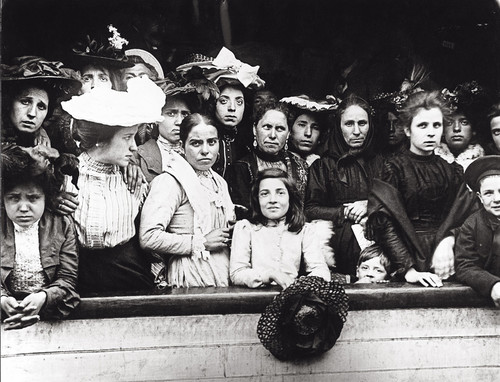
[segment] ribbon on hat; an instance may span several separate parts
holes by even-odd
[[[265,82],[256,74],[261,66],[251,66],[237,59],[233,53],[228,49],[223,47],[212,63],[216,68],[228,71],[231,74],[235,74],[237,79],[246,87],[247,87],[254,82],[257,86],[262,86]],[[225,74],[217,73],[217,78],[208,78],[215,82]]]
[[[76,72],[68,68],[63,68],[64,63],[57,61],[48,61],[43,58],[35,56],[23,56],[15,59],[15,64],[10,66],[8,65],[2,64],[2,77],[23,77],[27,78],[31,77],[50,76],[59,76],[74,79],[78,79]]]

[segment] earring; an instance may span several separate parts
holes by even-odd
[[[96,143],[95,146],[98,147],[99,147],[99,143]]]
[[[288,151],[288,138],[285,143],[284,150],[287,151]]]
[[[256,148],[257,148],[257,141],[255,136],[253,142],[253,147]]]

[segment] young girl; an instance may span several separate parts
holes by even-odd
[[[58,189],[58,185],[50,167],[46,168],[45,158],[41,168],[28,152],[18,147],[7,149],[2,155],[3,194],[1,241],[1,309],[9,317],[4,321],[6,329],[17,329],[29,326],[39,321],[40,317],[52,319],[66,317],[79,303],[80,299],[75,289],[77,278],[78,260],[74,225],[72,219],[51,213],[51,208]]]
[[[410,149],[388,160],[385,164],[380,181],[375,181],[369,201],[368,231],[389,257],[393,265],[393,271],[408,282],[417,283],[427,286],[438,287],[442,286],[441,278],[446,278],[453,274],[453,239],[450,230],[459,226],[468,215],[473,198],[464,185],[462,167],[456,163],[449,164],[445,160],[434,154],[434,150],[440,142],[443,131],[444,119],[450,113],[439,93],[422,91],[409,96],[399,115],[399,119],[410,141]],[[435,273],[431,273],[431,267]]]
[[[251,288],[255,288],[275,282],[284,289],[297,278],[302,259],[304,260],[305,269],[308,275],[321,277],[330,282],[330,273],[321,250],[320,245],[310,225],[306,224],[298,192],[296,188],[283,170],[275,168],[268,168],[259,173],[252,189],[251,200],[253,214],[251,219],[237,222],[234,229],[230,263],[230,275],[232,282],[236,285],[245,285]]]
[[[358,263],[356,273],[358,280],[356,283],[378,283],[386,281],[389,275],[390,269],[390,261],[378,245],[372,245],[362,250]]]

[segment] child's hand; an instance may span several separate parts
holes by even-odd
[[[290,276],[285,273],[278,270],[271,270],[267,275],[263,277],[263,283],[265,284],[269,284],[274,281],[277,284],[282,288],[285,289],[292,284],[295,280]]]
[[[19,305],[22,309],[25,314],[33,315],[37,315],[45,303],[47,296],[45,292],[42,291],[37,293],[33,293],[25,297]]]
[[[2,296],[1,299],[1,307],[4,312],[6,312],[9,317],[14,315],[18,313],[22,310],[18,302],[14,297],[10,296]]]

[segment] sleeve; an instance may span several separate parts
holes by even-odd
[[[397,226],[394,222],[392,218],[383,213],[378,213],[374,215],[371,223],[375,242],[381,246],[383,250],[388,256],[391,262],[391,268],[396,275],[404,275],[411,268],[415,266],[415,262],[408,248],[402,239]]]
[[[323,254],[321,250],[321,243],[315,232],[314,225],[305,224],[302,242],[302,254],[307,274],[310,276],[317,276],[322,278],[326,281],[331,281],[331,275]]]
[[[250,209],[250,198],[251,193],[250,189],[252,181],[250,172],[247,163],[238,161],[227,167],[226,180],[228,185],[231,198],[234,204]]]
[[[172,218],[182,203],[183,199],[183,194],[182,189],[178,182],[169,174],[164,173],[156,177],[151,184],[150,192],[143,206],[140,220],[139,237],[140,245],[144,250],[156,252],[160,254],[192,255],[193,234],[179,234],[166,232]]]
[[[332,195],[328,195],[327,188],[326,189],[327,179],[324,173],[325,166],[322,165],[322,160],[316,160],[313,164],[309,171],[309,175],[308,184],[306,189],[304,213],[309,220],[320,219],[333,221],[338,225],[344,218],[343,206],[337,207],[328,206],[327,199],[335,197]]]
[[[490,297],[493,285],[500,281],[500,277],[496,276],[485,270],[487,258],[478,252],[478,239],[476,233],[476,219],[469,219],[459,228],[455,249],[455,267],[457,279],[462,282],[470,286],[483,296]]]
[[[230,262],[230,276],[231,280],[234,285],[244,285],[251,288],[256,288],[263,285],[263,278],[260,273],[260,272],[252,268],[252,253],[251,236],[252,224],[247,220],[242,220],[237,222],[234,228],[231,251]]]
[[[390,160],[384,162],[382,168],[380,179],[381,180],[391,185],[397,189],[399,190],[400,188],[400,180],[399,175],[398,177],[399,172],[394,164]]]
[[[78,257],[76,239],[76,233],[74,223],[72,217],[63,216],[63,230],[64,240],[60,249],[59,258],[59,263],[54,280],[46,287],[42,289],[47,295],[46,302],[40,313],[45,318],[53,318],[60,319],[69,315],[80,303],[80,297],[76,290],[78,270]]]

